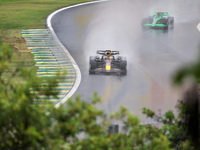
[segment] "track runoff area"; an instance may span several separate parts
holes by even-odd
[[[58,44],[54,41],[50,31],[47,29],[32,29],[28,30],[22,30],[22,37],[25,38],[27,46],[30,49],[32,54],[34,55],[34,59],[36,63],[35,66],[39,67],[38,68],[37,75],[42,78],[45,79],[53,77],[59,72],[64,72],[62,71],[67,70],[67,75],[63,76],[64,80],[62,79],[58,79],[58,86],[54,88],[53,88],[52,92],[55,92],[60,91],[57,98],[55,97],[48,97],[44,95],[38,94],[38,92],[38,91],[31,89],[31,93],[37,93],[39,98],[34,100],[34,104],[49,105],[53,104],[54,105],[60,102],[61,98],[62,99],[69,93],[75,82],[75,71],[69,59],[64,53]],[[45,81],[44,79],[43,86],[47,85],[46,84]]]

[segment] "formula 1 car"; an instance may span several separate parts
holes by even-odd
[[[95,72],[110,73],[120,73],[122,75],[126,75],[127,73],[127,61],[125,57],[119,56],[119,51],[103,50],[97,50],[97,56],[90,56],[89,61],[89,73],[92,74],[97,73]]]
[[[173,28],[174,24],[174,17],[169,16],[169,12],[154,12],[153,16],[149,16],[149,17],[143,19],[142,21],[142,25],[143,29],[152,29],[150,28],[157,29],[166,29]]]

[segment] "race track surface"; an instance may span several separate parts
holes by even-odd
[[[97,106],[109,114],[116,111],[122,105],[128,108],[132,112],[142,119],[145,119],[140,110],[144,107],[152,109],[156,111],[161,110],[162,114],[169,109],[174,110],[178,100],[181,99],[181,90],[171,84],[171,77],[179,67],[194,61],[199,50],[200,40],[200,34],[196,27],[200,21],[198,16],[200,13],[200,2],[193,0],[183,4],[180,0],[175,2],[171,0],[159,2],[152,0],[146,4],[143,0],[139,1],[124,0],[114,0],[112,1],[86,5],[72,8],[64,10],[56,14],[52,19],[52,26],[57,36],[61,42],[67,49],[78,65],[81,71],[82,79],[79,87],[73,97],[80,95],[83,100],[88,101],[92,98],[94,92],[97,92],[102,99],[102,103]],[[90,75],[88,71],[89,65],[89,56],[96,54],[98,49],[104,49],[119,50],[121,55],[127,57],[128,67],[128,74],[125,76],[100,74]],[[168,31],[158,30],[151,30],[145,31],[141,29],[141,19],[150,15],[155,11],[169,11],[171,16],[174,16],[175,20],[174,28]]]

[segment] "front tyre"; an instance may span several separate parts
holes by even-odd
[[[90,56],[89,61],[89,74],[94,74],[96,72],[94,71],[96,68],[96,64],[95,57],[94,56]]]
[[[174,17],[169,17],[168,21],[169,27],[173,29],[174,27]]]
[[[148,29],[148,27],[144,25],[148,23],[148,19],[146,18],[144,18],[141,23],[142,29],[144,30]]]
[[[91,65],[91,63],[89,69],[89,74],[94,74],[95,72],[90,68],[92,68]]]

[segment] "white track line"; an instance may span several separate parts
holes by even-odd
[[[46,24],[47,27],[51,32],[54,37],[55,40],[59,45],[65,53],[66,53],[70,60],[75,70],[76,74],[76,79],[74,85],[70,91],[63,99],[58,102],[55,106],[57,108],[62,104],[64,103],[74,94],[78,87],[81,81],[81,73],[79,68],[75,61],[68,51],[59,40],[52,27],[51,22],[52,17],[56,14],[64,10],[80,6],[89,4],[103,2],[108,0],[100,0],[98,1],[88,2],[84,3],[71,6],[60,9],[52,13],[47,17]]]
[[[200,22],[197,26],[197,28],[200,32]]]

